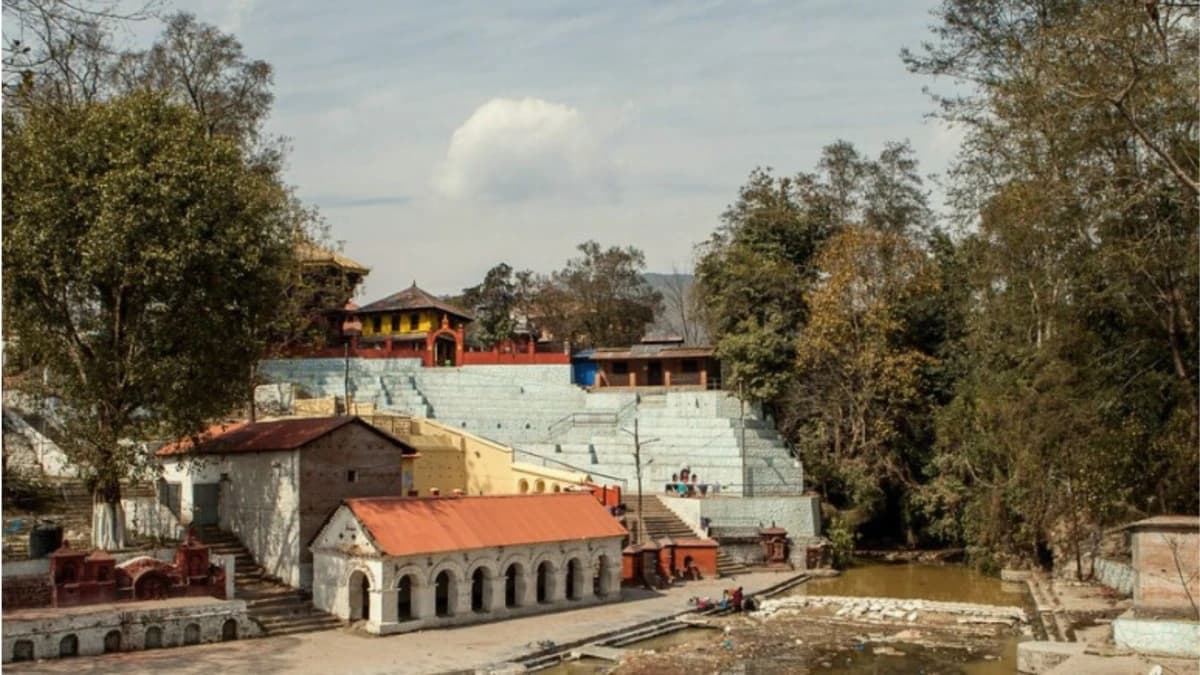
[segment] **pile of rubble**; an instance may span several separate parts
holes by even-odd
[[[1013,627],[1028,622],[1027,614],[1022,608],[990,605],[909,599],[835,596],[790,596],[765,600],[752,616],[762,619],[769,618],[777,614],[797,614],[807,610],[819,610],[832,611],[833,616],[867,622],[900,622],[913,623],[924,614],[954,617],[955,622],[962,624],[993,624]]]

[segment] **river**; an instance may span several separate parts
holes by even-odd
[[[867,564],[850,568],[837,577],[813,579],[788,591],[786,595],[815,595],[917,599],[1032,608],[1024,586],[1005,583],[962,566],[917,564]],[[967,654],[960,650],[950,650],[900,643],[889,645],[896,651],[878,650],[856,643],[855,636],[849,633],[831,640],[835,646],[820,650],[816,658],[808,658],[799,672],[885,675],[917,672],[968,675],[1011,675],[1016,672],[1016,636],[999,639],[990,654]],[[677,633],[625,646],[631,650],[663,650],[681,645],[691,645],[693,649],[719,645],[723,638],[719,630],[687,629]],[[587,660],[564,664],[542,672],[548,675],[590,675],[613,672],[615,664],[598,660]],[[747,673],[756,670],[751,663]]]

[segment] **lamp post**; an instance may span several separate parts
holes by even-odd
[[[644,543],[643,495],[642,484],[642,465],[640,457],[640,452],[642,445],[647,445],[659,441],[659,437],[642,441],[639,434],[639,421],[635,417],[633,430],[621,429],[626,433],[633,435],[635,450],[635,467],[637,483],[637,539],[636,544]],[[653,458],[647,462],[647,466],[653,463]]]

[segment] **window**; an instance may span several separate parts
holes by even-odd
[[[347,470],[347,482],[354,483],[358,482],[358,474],[357,470]]]
[[[621,361],[614,361],[612,364],[612,373],[615,375],[627,375],[629,372],[629,367],[627,362]]]
[[[382,316],[376,316],[372,318],[372,322],[373,332],[378,333],[382,332]]]
[[[400,331],[401,322],[401,318],[400,314],[394,314],[390,316],[391,332],[395,333]]]
[[[683,373],[697,373],[699,369],[698,368],[698,362],[693,359],[687,359],[682,361],[681,365],[681,369]]]
[[[413,313],[409,315],[409,331],[416,331],[419,329],[420,317],[418,313]]]

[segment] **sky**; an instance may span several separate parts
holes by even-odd
[[[275,104],[265,130],[291,139],[287,179],[305,202],[319,207],[346,254],[372,268],[358,300],[369,302],[416,283],[440,295],[476,284],[496,262],[546,272],[562,267],[579,243],[593,238],[604,245],[633,245],[645,252],[648,272],[691,271],[696,244],[708,238],[752,169],[767,165],[783,175],[813,169],[823,146],[842,138],[874,156],[888,140],[910,140],[927,175],[945,171],[961,136],[926,116],[934,107],[921,87],[935,83],[907,72],[897,54],[928,39],[935,0],[730,2],[615,0],[595,2],[334,2],[305,0],[168,0],[168,4],[237,35],[249,56],[273,65]]]

